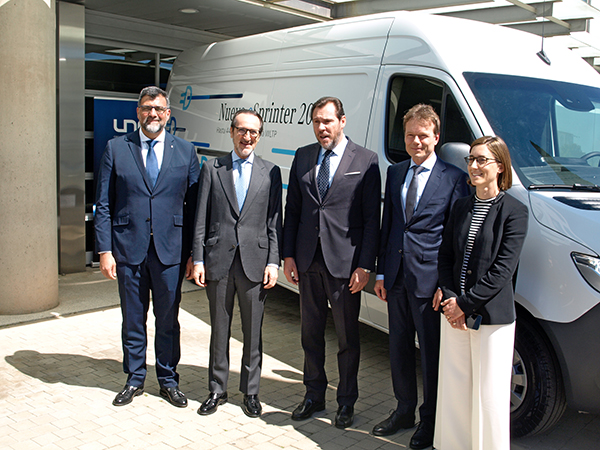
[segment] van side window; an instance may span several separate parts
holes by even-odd
[[[446,142],[465,142],[471,144],[473,136],[454,98],[445,84],[437,80],[420,77],[396,76],[391,80],[388,98],[386,141],[386,151],[388,159],[394,163],[409,159],[409,156],[405,149],[403,126],[403,116],[414,105],[420,103],[430,104],[440,116],[442,126],[439,146]]]

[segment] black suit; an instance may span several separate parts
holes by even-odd
[[[226,392],[229,372],[229,340],[235,292],[237,292],[240,306],[244,345],[240,382],[240,390],[247,395],[258,395],[262,359],[262,337],[261,333],[266,293],[263,284],[265,267],[270,264],[279,266],[280,262],[282,181],[279,167],[255,155],[249,184],[243,208],[239,211],[234,184],[232,159],[230,155],[208,161],[202,164],[193,251],[194,262],[203,261],[205,266],[211,321],[211,337],[209,371],[209,389],[213,394]]]
[[[465,294],[460,295],[460,280],[463,257],[473,213],[474,195],[459,200],[455,204],[448,220],[439,254],[439,282],[445,298],[456,297],[458,305],[466,316],[477,314],[482,315],[482,325],[499,325],[512,323],[516,319],[512,278],[517,266],[521,250],[526,235],[528,222],[528,211],[525,205],[513,197],[502,192],[494,201],[483,223],[476,236],[468,263],[465,284]]]
[[[404,415],[413,415],[418,404],[414,337],[416,332],[419,340],[423,378],[423,404],[420,409],[420,419],[434,421],[436,400],[439,352],[439,314],[432,309],[432,300],[437,286],[437,258],[443,230],[452,205],[458,198],[467,195],[469,191],[464,172],[438,158],[434,166],[412,218],[406,224],[401,192],[412,160],[408,160],[389,167],[387,176],[377,273],[383,275],[387,296],[389,328],[391,373],[395,396],[398,402],[397,411]]]
[[[305,354],[304,383],[307,389],[306,398],[316,401],[324,401],[327,379],[324,369],[325,353],[324,333],[329,300],[337,333],[339,348],[338,355],[339,381],[337,397],[340,406],[353,406],[358,396],[357,376],[360,354],[360,345],[358,331],[358,319],[360,307],[360,293],[351,294],[348,287],[349,279],[356,268],[374,270],[378,243],[381,185],[377,154],[348,140],[347,144],[326,196],[321,200],[318,190],[316,169],[321,146],[316,143],[297,150],[290,172],[285,214],[283,257],[294,257],[298,269],[302,324],[302,343]]]

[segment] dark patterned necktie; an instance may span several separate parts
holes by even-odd
[[[326,195],[329,188],[330,164],[330,156],[333,150],[327,150],[324,155],[323,161],[322,161],[317,178],[318,190],[319,190],[320,198],[324,200],[325,194]]]
[[[424,168],[420,166],[413,166],[413,176],[408,188],[406,198],[406,206],[405,208],[406,222],[409,222],[414,212],[416,204],[417,193],[418,187],[418,175]]]

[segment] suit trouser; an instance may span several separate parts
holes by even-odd
[[[339,376],[339,382],[337,390],[337,401],[340,406],[353,406],[358,397],[358,384],[357,379],[360,356],[359,324],[358,320],[360,308],[360,292],[355,294],[350,293],[348,285],[349,279],[334,278],[329,272],[325,264],[320,246],[318,246],[314,259],[307,271],[299,274],[299,283],[301,314],[301,339],[305,355],[304,372],[304,383],[307,389],[306,398],[316,401],[324,401],[328,382],[325,371],[325,341],[324,336],[329,308],[328,301],[331,308],[338,341],[338,351],[337,355]]]
[[[146,367],[147,333],[146,325],[150,299],[150,290],[152,290],[152,301],[155,320],[155,338],[156,372],[160,387],[173,387],[179,384],[179,376],[175,369],[180,359],[180,326],[178,320],[178,315],[181,298],[181,285],[184,273],[182,264],[170,265],[163,265],[157,255],[152,239],[146,259],[140,265],[132,265],[117,263],[117,273],[123,321],[122,327],[123,365],[124,372],[128,374],[127,385],[140,386],[144,383],[147,371]]]
[[[446,321],[442,319],[441,330],[440,375],[434,447],[444,450],[510,450],[510,403],[512,366],[515,332],[515,323],[504,325],[482,325],[479,330],[455,330]]]
[[[387,293],[391,374],[394,391],[397,402],[397,410],[401,415],[414,414],[418,401],[416,363],[415,331],[419,341],[423,382],[423,403],[419,409],[420,420],[434,422],[435,416],[438,374],[439,352],[439,333],[440,313],[435,311],[432,306],[433,295],[429,298],[421,298],[415,297],[411,288],[405,285],[404,274],[400,272],[392,288]]]
[[[262,325],[264,314],[264,307],[267,291],[263,287],[262,282],[252,282],[245,275],[238,250],[227,276],[219,280],[208,280],[206,289],[209,301],[211,322],[211,334],[209,368],[209,390],[213,393],[224,393],[227,389],[230,362],[229,351],[229,346],[235,294],[237,294],[240,312],[243,336],[243,353],[242,357],[239,388],[242,393],[249,395],[257,395],[259,390],[262,362]]]

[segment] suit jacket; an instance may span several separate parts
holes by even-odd
[[[438,158],[433,168],[414,214],[408,223],[405,222],[404,207],[402,203],[401,191],[410,165],[410,159],[388,167],[385,195],[377,273],[384,275],[384,286],[388,291],[392,288],[401,269],[407,286],[419,298],[431,298],[437,288],[437,269],[438,251],[442,238],[442,233],[452,205],[459,198],[471,193],[466,182],[467,178],[466,173],[454,166]]]
[[[194,261],[204,261],[207,280],[220,280],[228,274],[238,245],[242,265],[247,278],[253,282],[262,282],[264,275],[264,270],[267,264],[280,264],[280,247],[282,228],[282,181],[279,167],[255,155],[248,189],[242,211],[239,212],[234,183],[232,157],[231,152],[229,155],[204,162],[201,171],[197,214],[196,218],[193,248]]]
[[[467,267],[465,283],[465,294],[460,295],[460,279],[465,249],[473,211],[474,195],[458,200],[452,210],[444,232],[443,239],[439,254],[439,280],[445,298],[456,297],[459,307],[468,316],[475,314],[482,315],[482,323],[490,325],[510,324],[516,319],[512,281],[526,235],[528,223],[528,208],[512,196],[502,193],[492,205],[476,236]]]
[[[152,232],[157,255],[164,265],[177,265],[188,258],[191,248],[191,235],[197,195],[197,185],[200,170],[194,147],[191,143],[166,133],[163,160],[155,186],[151,188],[142,157],[139,131],[115,138],[108,142],[100,163],[97,188],[95,222],[97,252],[111,251],[117,263],[138,265],[147,257]]]
[[[297,149],[290,171],[285,213],[283,257],[294,257],[299,271],[304,273],[313,261],[319,237],[325,262],[331,275],[336,278],[349,278],[357,267],[374,270],[378,243],[380,211],[381,183],[377,155],[373,152],[357,145],[350,140],[350,138],[325,198],[321,200],[318,192],[316,167],[321,146],[317,143]]]

